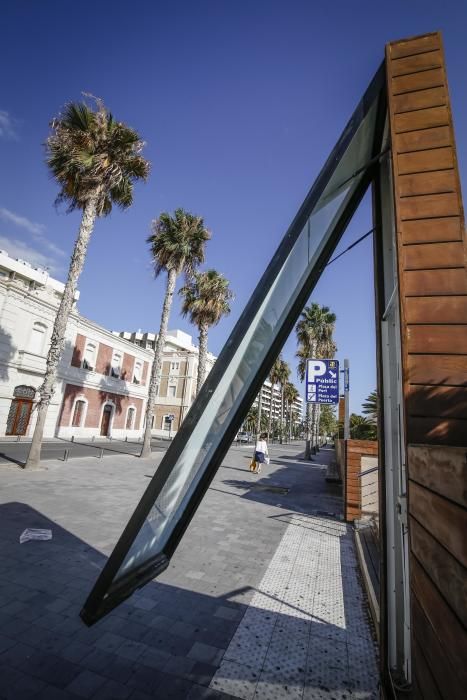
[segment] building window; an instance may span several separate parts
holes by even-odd
[[[121,365],[122,357],[120,353],[114,353],[112,360],[111,367],[110,376],[114,378],[120,378],[121,372]]]
[[[85,405],[85,400],[77,400],[75,404],[74,409],[72,420],[72,427],[81,427],[84,415]]]
[[[178,371],[180,367],[180,363],[178,362],[171,362],[171,366],[170,368],[171,372]]]
[[[82,364],[83,369],[90,371],[94,371],[95,366],[96,350],[97,349],[95,344],[90,342],[86,344],[84,356]]]
[[[128,408],[126,424],[126,429],[129,430],[133,429],[134,425],[136,411],[134,407],[130,407]]]
[[[170,385],[168,386],[167,395],[168,397],[175,398],[176,396],[176,385]]]
[[[141,382],[142,364],[139,360],[138,360],[135,364],[134,370],[133,383],[138,384],[142,383]]]
[[[44,350],[47,327],[46,325],[40,322],[35,322],[33,325],[30,341],[30,345],[29,350],[32,354],[42,355]]]

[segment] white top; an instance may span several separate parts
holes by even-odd
[[[258,440],[256,443],[255,451],[257,452],[261,452],[266,455],[268,454],[268,450],[267,443],[265,440]]]

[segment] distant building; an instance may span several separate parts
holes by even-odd
[[[169,416],[173,416],[171,427],[173,431],[177,430],[184,419],[195,397],[198,363],[198,347],[193,344],[192,336],[180,330],[168,331],[164,348],[162,366],[161,379],[154,408],[154,430],[168,431],[170,426]],[[157,337],[155,333],[122,331],[113,333],[121,338],[147,350],[154,352]],[[208,353],[206,366],[208,374],[217,359],[214,355]]]
[[[272,385],[270,381],[266,380],[263,385],[261,396],[261,412],[269,418],[269,414],[272,408],[272,419],[273,421],[281,419],[281,389],[279,385]],[[301,423],[303,419],[303,398],[299,396],[292,404],[294,412],[296,417],[294,422],[297,425]],[[253,404],[254,408],[258,406],[260,394],[259,393]]]

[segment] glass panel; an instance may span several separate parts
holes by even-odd
[[[264,379],[275,358],[271,358],[271,349],[280,348],[303,306],[303,290],[309,291],[323,264],[323,255],[331,252],[342,232],[342,222],[348,220],[359,202],[354,197],[366,176],[365,167],[374,157],[375,129],[378,104],[384,73],[380,70],[359,106],[264,275],[189,413],[187,419],[166,453],[149,487],[96,586],[96,596],[102,602],[110,584],[131,587],[132,576],[136,588],[141,572],[163,555],[170,555],[178,543],[177,525],[183,526],[192,515],[199,498],[196,487],[208,484],[239,427],[247,401],[251,404],[259,389],[258,379]],[[83,612],[83,618],[92,607],[86,608],[93,598],[92,593]],[[184,513],[190,502],[190,517]]]

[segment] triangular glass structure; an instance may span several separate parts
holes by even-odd
[[[382,134],[386,111],[384,86],[385,68],[383,64],[377,72],[278,248],[181,427],[170,446],[84,605],[81,616],[88,625],[93,623],[166,568],[200,502],[254,399],[292,329],[348,223],[371,181],[381,153]]]

